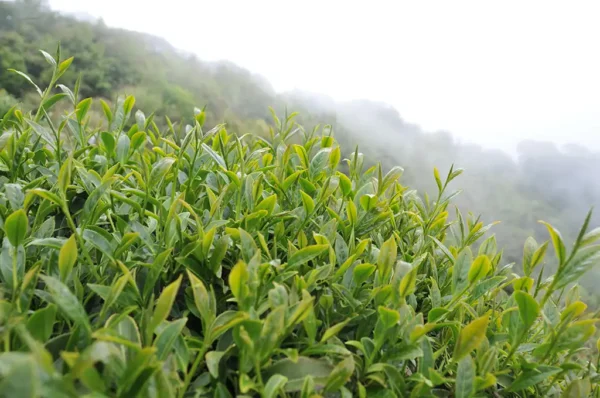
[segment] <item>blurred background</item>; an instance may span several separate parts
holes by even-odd
[[[549,239],[540,219],[552,223],[569,243],[573,242],[589,208],[597,207],[590,228],[600,227],[600,57],[597,50],[600,43],[599,2],[505,2],[493,4],[475,1],[437,2],[394,2],[310,1],[131,1],[20,0],[0,2],[0,115],[17,100],[23,110],[35,108],[39,99],[29,83],[6,70],[10,67],[25,72],[41,86],[48,82],[51,73],[39,49],[53,54],[60,41],[63,57],[76,56],[62,83],[72,86],[81,74],[80,96],[105,99],[110,105],[121,94],[135,95],[136,107],[181,124],[192,118],[194,107],[206,107],[208,125],[225,122],[229,131],[267,136],[270,120],[269,105],[279,113],[298,111],[298,120],[308,130],[319,123],[331,124],[346,156],[358,146],[370,163],[381,162],[386,170],[398,164],[406,170],[400,182],[423,193],[435,193],[434,166],[444,175],[452,164],[466,170],[452,185],[464,192],[453,201],[461,211],[481,214],[483,222],[502,221],[491,229],[504,251],[504,263],[515,262],[519,271],[525,238],[532,235],[540,242]],[[600,270],[596,269],[582,279],[589,303],[596,308],[600,302]],[[102,113],[98,101],[94,101],[91,121],[101,127]]]

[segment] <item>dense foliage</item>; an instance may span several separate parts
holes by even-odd
[[[19,0],[12,2],[0,2],[0,116],[18,98],[24,111],[35,109],[37,104],[35,91],[23,80],[16,79],[6,68],[14,68],[25,72],[37,82],[49,83],[50,75],[37,49],[53,52],[57,41],[61,41],[65,56],[77,55],[72,66],[61,79],[64,84],[72,88],[79,74],[83,75],[80,90],[81,96],[95,99],[89,112],[91,125],[95,127],[102,122],[103,115],[99,99],[103,99],[112,107],[117,94],[130,94],[137,98],[136,107],[160,116],[154,120],[164,128],[164,116],[169,116],[173,122],[193,120],[193,106],[206,106],[206,125],[225,123],[231,131],[268,136],[269,105],[282,115],[286,106],[300,112],[298,122],[306,126],[330,122],[335,128],[338,141],[344,152],[351,152],[359,145],[369,167],[379,160],[385,172],[400,164],[405,170],[403,181],[423,193],[435,194],[437,188],[428,175],[434,166],[447,170],[453,163],[466,170],[462,178],[453,182],[450,188],[465,190],[454,202],[463,212],[472,211],[487,222],[502,221],[495,229],[499,245],[503,247],[505,258],[520,267],[521,243],[529,236],[544,240],[545,228],[536,221],[544,219],[557,226],[570,241],[576,238],[580,222],[590,207],[600,207],[600,185],[596,174],[600,167],[600,153],[576,146],[560,148],[548,143],[522,143],[514,158],[500,151],[491,151],[458,142],[448,133],[425,133],[418,127],[403,120],[395,109],[385,105],[368,101],[337,103],[325,97],[299,92],[276,94],[266,80],[228,62],[208,63],[175,49],[162,39],[144,34],[106,27],[102,21],[84,15],[68,16],[50,11],[42,0]],[[581,284],[594,292],[600,272],[593,270]],[[600,226],[600,213],[596,212],[590,225]],[[66,110],[60,102],[51,113],[61,114]],[[311,56],[298,49],[289,51],[298,51],[298,56]],[[556,271],[557,264],[553,262],[547,266]],[[203,36],[198,40],[211,40]]]
[[[0,212],[3,238],[0,260],[0,395],[10,397],[116,396],[120,397],[249,396],[469,397],[484,396],[599,396],[598,351],[590,344],[598,319],[587,311],[573,283],[600,260],[600,228],[588,232],[589,214],[570,250],[556,229],[546,223],[559,268],[551,278],[541,277],[548,243],[524,242],[521,277],[503,260],[493,235],[474,248],[490,227],[471,217],[449,221],[449,183],[463,172],[452,167],[444,177],[435,169],[436,196],[424,200],[399,182],[403,169],[396,167],[385,173],[380,166],[366,168],[358,150],[345,159],[328,126],[306,132],[290,115],[281,120],[274,115],[268,140],[252,134],[232,135],[221,125],[204,130],[206,113],[196,109],[192,124],[162,129],[139,110],[132,118],[135,100],[131,95],[110,107],[103,103],[105,123],[101,130],[90,127],[91,98],[82,99],[79,82],[72,90],[57,82],[68,70],[74,59],[61,60],[59,50],[55,56],[42,52],[52,71],[48,87],[42,90],[23,72],[17,72],[41,97],[38,109],[29,114],[12,107],[0,121]],[[48,114],[61,104],[68,111],[57,120]]]

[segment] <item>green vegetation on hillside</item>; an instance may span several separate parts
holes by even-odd
[[[598,352],[592,341],[598,320],[580,299],[577,285],[569,287],[600,260],[600,229],[589,230],[590,213],[573,244],[568,246],[555,228],[546,223],[559,268],[551,278],[535,277],[544,268],[548,242],[525,241],[519,277],[505,261],[493,235],[484,240],[487,227],[471,217],[449,220],[449,206],[456,193],[448,188],[463,170],[433,171],[436,194],[424,200],[400,183],[402,168],[365,167],[363,154],[342,150],[327,128],[303,131],[292,115],[281,120],[275,116],[267,139],[251,134],[232,134],[222,125],[205,130],[206,114],[199,110],[182,129],[160,128],[152,117],[135,110],[136,99],[129,95],[112,107],[104,106],[102,129],[91,126],[93,101],[81,95],[83,83],[54,90],[60,76],[67,76],[75,60],[58,55],[43,54],[51,72],[47,88],[37,88],[40,106],[29,113],[12,107],[0,121],[0,210],[2,247],[0,251],[0,395],[10,397],[352,397],[570,397],[599,396]],[[67,112],[59,117],[49,115],[61,107]]]
[[[397,111],[387,105],[364,101],[337,103],[327,98],[303,93],[276,94],[265,80],[227,62],[207,63],[177,50],[161,39],[143,34],[107,27],[101,22],[80,21],[51,11],[35,0],[19,0],[15,2],[0,2],[0,115],[17,98],[22,102],[21,109],[33,109],[37,104],[36,94],[28,83],[9,72],[6,68],[14,68],[25,72],[37,82],[48,83],[50,76],[37,49],[52,51],[60,40],[65,57],[76,55],[73,65],[62,78],[65,85],[73,87],[79,74],[83,77],[80,88],[81,96],[105,100],[111,107],[119,94],[131,94],[137,98],[136,107],[158,116],[154,119],[162,129],[166,115],[179,128],[192,120],[194,107],[205,107],[208,126],[223,123],[232,131],[268,136],[269,106],[282,115],[286,107],[301,113],[297,120],[308,129],[320,123],[331,123],[344,152],[353,151],[358,144],[367,162],[381,161],[385,172],[399,164],[406,170],[402,181],[424,193],[435,194],[436,187],[428,176],[434,166],[446,170],[453,164],[466,170],[462,178],[451,186],[464,191],[454,202],[462,211],[481,215],[485,222],[501,221],[494,230],[507,260],[518,264],[521,257],[521,242],[531,235],[540,241],[545,238],[545,229],[537,220],[544,219],[559,227],[567,239],[575,239],[581,221],[592,206],[600,209],[600,183],[596,172],[600,169],[600,153],[577,147],[560,149],[548,143],[522,143],[516,161],[506,154],[459,143],[448,133],[427,133],[401,119]],[[94,127],[103,121],[100,101],[95,100],[89,112]],[[582,283],[595,294],[600,272],[593,270]],[[51,113],[61,116],[65,111],[60,103]],[[591,221],[592,226],[600,226],[600,212]],[[548,266],[556,270],[557,263]]]

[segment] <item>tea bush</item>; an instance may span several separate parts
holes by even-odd
[[[107,127],[97,131],[86,124],[92,99],[79,99],[77,83],[73,90],[56,83],[72,62],[58,55],[43,54],[54,70],[49,86],[42,92],[39,110],[30,115],[12,107],[0,122],[1,224],[3,235],[0,265],[0,394],[9,397],[65,397],[320,396],[363,397],[598,396],[598,353],[591,343],[597,319],[578,298],[577,279],[600,261],[600,229],[587,232],[589,216],[570,250],[554,227],[546,225],[559,265],[556,275],[544,275],[544,259],[549,242],[525,241],[521,276],[513,273],[491,235],[480,243],[490,229],[473,216],[450,218],[450,201],[457,193],[445,189],[462,171],[451,169],[444,177],[433,171],[439,191],[436,198],[421,197],[398,182],[403,169],[363,168],[363,157],[357,150],[345,160],[328,127],[307,131],[293,122],[294,115],[274,120],[270,138],[229,134],[223,125],[204,130],[204,111],[197,110],[193,125],[159,128],[153,117],[134,110],[134,97],[121,98],[112,109],[102,102]],[[70,111],[58,121],[48,115],[58,101],[70,103]]]

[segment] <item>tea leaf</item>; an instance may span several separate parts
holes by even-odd
[[[175,298],[180,286],[182,277],[180,275],[175,281],[170,284],[163,290],[158,299],[155,306],[151,322],[149,326],[150,331],[154,331],[168,316],[175,301]]]
[[[293,268],[306,263],[317,257],[322,253],[329,248],[329,245],[311,245],[313,246],[308,246],[296,252],[289,258],[288,262],[288,266]]]
[[[59,255],[59,264],[60,278],[62,282],[65,282],[72,271],[74,266],[77,259],[77,245],[74,233],[65,243],[61,248]]]
[[[91,328],[87,315],[83,307],[75,295],[60,281],[49,276],[42,275],[41,277],[47,287],[54,302],[60,309],[63,314],[64,315],[82,326],[89,331]]]
[[[469,355],[459,360],[456,378],[455,394],[456,398],[468,398],[472,397],[475,392],[475,367],[472,359]]]
[[[531,369],[527,370],[514,380],[514,382],[509,386],[508,391],[513,392],[520,391],[535,385],[562,371],[562,369],[560,368],[538,364],[538,365]]]
[[[527,293],[520,291],[515,291],[514,296],[515,300],[518,304],[519,312],[520,317],[523,323],[524,328],[527,330],[531,327],[539,315],[540,311],[539,305],[535,299]]]
[[[280,391],[289,379],[285,378],[287,377],[277,374],[270,377],[265,386],[264,391],[264,398],[276,398],[279,394]]]
[[[347,357],[335,366],[328,377],[325,389],[326,392],[331,392],[339,390],[348,380],[353,374],[355,365],[352,357]]]
[[[24,210],[21,209],[14,212],[7,217],[4,223],[4,228],[6,235],[12,246],[17,247],[22,245],[26,235],[28,227],[28,221],[27,216]]]
[[[486,315],[476,319],[470,323],[461,330],[456,343],[453,358],[454,361],[459,361],[475,349],[481,344],[485,337],[489,319],[490,318]]]
[[[490,271],[492,267],[489,258],[485,255],[479,255],[473,262],[470,267],[468,274],[468,280],[470,284],[472,284],[484,278]]]

